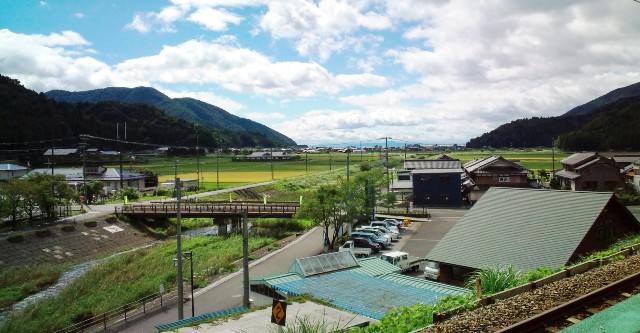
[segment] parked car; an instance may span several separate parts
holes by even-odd
[[[339,252],[344,252],[348,251],[352,253],[355,257],[362,256],[369,256],[373,251],[370,247],[366,246],[357,246],[356,247],[355,240],[348,240],[339,248]],[[359,245],[363,245],[364,244],[359,242]]]
[[[386,228],[392,231],[398,232],[399,234],[399,229],[394,224],[390,222],[380,221],[372,221],[371,223],[370,221],[370,226],[377,226]]]
[[[378,226],[364,226],[361,228],[366,229],[377,230],[389,236],[390,236],[391,240],[393,241],[397,241],[399,237],[399,233],[395,232],[395,233],[388,229],[384,227]]]
[[[357,230],[356,228],[356,232],[365,233],[371,234],[376,236],[377,237],[385,239],[385,244],[386,242],[387,246],[391,246],[392,242],[392,240],[391,236],[386,234],[379,230],[373,229],[358,228]]]
[[[376,253],[380,251],[382,247],[381,245],[368,239],[369,238],[354,238],[352,239],[357,247],[367,247],[371,248],[373,253]]]
[[[403,222],[399,221],[395,219],[387,218],[388,219],[384,219],[383,222],[391,223],[397,227],[399,231],[401,231],[406,228],[403,226]]]
[[[414,272],[418,270],[421,262],[426,260],[426,259],[413,256],[410,255],[406,252],[396,251],[383,254],[380,258],[402,269],[403,272],[410,270]]]
[[[424,275],[425,279],[438,280],[440,272],[439,269],[439,262],[427,261],[426,265],[424,269]]]
[[[381,249],[386,249],[388,245],[389,247],[391,243],[391,242],[388,238],[382,237],[379,236],[372,233],[368,233],[355,231],[351,233],[350,238],[350,239],[355,238],[366,238],[373,242],[381,245]]]

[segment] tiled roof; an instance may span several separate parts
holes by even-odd
[[[460,174],[464,173],[464,172],[462,168],[453,168],[451,169],[422,169],[412,170],[412,174],[437,174],[454,173],[458,173]]]
[[[569,156],[561,160],[560,163],[562,164],[574,166],[578,164],[582,163],[586,160],[593,158],[598,154],[594,152],[588,152],[586,153],[576,153]]]
[[[613,193],[559,191],[492,187],[482,197],[426,256],[430,260],[471,268],[482,269],[498,265],[511,264],[518,270],[526,271],[541,267],[553,268],[565,265],[597,218],[612,197]]]
[[[79,182],[83,181],[83,175],[82,168],[54,168],[54,175],[64,175],[67,182]],[[114,168],[108,168],[102,173],[86,173],[86,180],[113,181],[120,180],[120,172]],[[145,179],[146,175],[133,172],[123,171],[122,176],[123,180]],[[41,168],[39,169],[35,169],[30,172],[31,173],[50,174],[51,169],[45,169]]]
[[[562,178],[570,179],[572,180],[581,177],[581,175],[571,171],[561,170],[557,172],[556,171],[555,176]]]
[[[493,155],[487,157],[476,159],[468,162],[463,165],[463,168],[469,173],[475,173],[482,172],[483,169],[495,166],[504,168],[505,167],[511,168],[523,173],[529,173],[530,171],[518,163],[504,159],[501,156]]]

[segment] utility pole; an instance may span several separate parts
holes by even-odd
[[[308,152],[305,152],[305,173],[308,173]]]
[[[249,254],[249,247],[248,240],[249,236],[248,229],[248,216],[247,209],[245,209],[243,213],[243,305],[248,308],[250,307],[250,302],[249,295],[250,291],[249,284],[249,262],[248,258]]]
[[[180,179],[176,177],[174,180],[174,186],[176,190],[176,228],[177,255],[177,275],[179,304],[178,309],[178,319],[181,320],[184,318],[184,311],[183,307],[184,297],[182,263],[183,255],[182,255],[181,232],[181,184]],[[191,302],[194,302],[193,298]]]
[[[219,189],[219,149],[216,149],[216,189]]]
[[[270,158],[271,174],[271,179],[274,180],[274,175],[273,158],[273,148],[271,148],[270,153]]]
[[[200,177],[199,158],[199,141],[198,128],[196,124],[195,128],[196,138],[196,149],[197,167],[197,190],[199,190]]]
[[[350,148],[347,152],[347,169],[346,176],[347,184],[349,183],[350,177]]]
[[[123,177],[123,164],[122,149],[122,145],[120,141],[119,132],[119,123],[117,123],[117,134],[118,148],[119,152],[118,153],[119,157],[120,171],[119,169],[120,179],[120,190],[124,190]]]
[[[86,150],[87,146],[86,139],[86,135],[81,135],[81,138],[83,141],[81,145],[83,152],[83,165],[82,169],[83,179],[83,185],[84,197],[86,201],[87,199],[87,194],[88,194],[86,182]]]
[[[389,171],[388,152],[388,139],[392,139],[389,137],[384,137],[379,139],[385,139],[385,165],[387,173],[387,193],[391,192],[390,191],[390,178]]]

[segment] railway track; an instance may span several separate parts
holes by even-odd
[[[583,319],[597,313],[626,299],[640,292],[640,273],[636,273],[603,287],[538,314],[534,316],[518,322],[496,332],[503,333],[546,332],[558,332],[562,329],[579,322]]]
[[[611,263],[555,282],[474,310],[459,314],[443,322],[429,326],[416,332],[423,333],[495,332],[556,332],[569,326],[634,294],[640,293],[640,255],[633,255],[624,260]]]

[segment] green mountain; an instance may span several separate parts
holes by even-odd
[[[76,92],[71,92],[60,90],[54,90],[46,92],[47,96],[57,101],[72,102],[89,102],[94,103],[104,101],[116,101],[126,103],[138,103],[154,105],[168,114],[199,125],[213,129],[223,130],[233,136],[254,137],[257,145],[268,146],[291,146],[296,144],[293,140],[278,132],[266,126],[248,119],[237,117],[218,107],[192,98],[177,98],[173,99],[150,87],[122,88],[111,87],[102,89]]]
[[[613,122],[608,117],[620,117],[620,121],[630,124],[635,123],[635,119],[625,118],[636,113],[634,98],[640,97],[640,82],[629,86],[617,89],[587,103],[577,107],[560,116],[543,118],[537,117],[514,120],[478,137],[472,139],[465,145],[470,148],[493,147],[503,147],[526,148],[545,146],[550,146],[551,142],[557,139],[556,144],[559,148],[572,151],[587,150],[596,150],[592,147],[598,147],[598,150],[621,149],[638,149],[640,142],[630,142],[619,135],[623,133],[627,133],[626,126],[615,128],[610,125],[615,124],[625,125],[618,122]],[[593,141],[596,137],[601,139],[597,144]],[[631,138],[634,134],[629,132]],[[594,132],[597,127],[599,132]]]

